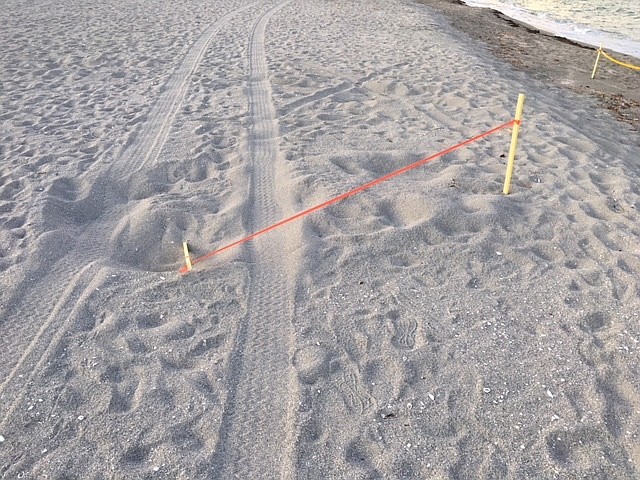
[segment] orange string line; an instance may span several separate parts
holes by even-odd
[[[239,240],[206,254],[191,261],[192,265],[198,264],[228,250],[250,241],[260,236],[312,213],[325,208],[377,185],[421,166],[467,145],[473,143],[515,124],[518,120],[512,120],[483,133],[468,139],[458,144],[397,170],[324,202],[280,221]],[[183,275],[188,272],[187,267],[183,266],[179,271]]]

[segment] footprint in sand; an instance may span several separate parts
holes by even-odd
[[[597,333],[602,330],[606,328],[611,324],[611,320],[609,316],[605,313],[601,312],[592,312],[585,316],[579,325],[581,329],[585,332],[590,333]]]
[[[412,318],[401,318],[397,311],[392,311],[387,314],[393,324],[394,334],[391,340],[392,343],[396,348],[404,350],[410,350],[414,348],[415,344],[415,338],[418,326],[417,321]]]
[[[111,385],[111,396],[108,408],[110,412],[119,413],[125,413],[137,408],[139,404],[141,392],[139,389],[140,381],[136,375],[132,373],[119,371],[109,372],[116,375],[110,378],[106,377],[102,380]]]
[[[353,413],[364,414],[371,410],[375,405],[373,397],[368,393],[359,380],[356,374],[348,370],[344,370],[341,374],[336,386],[341,395],[344,402],[348,410]]]
[[[308,384],[314,384],[321,378],[327,377],[329,373],[329,364],[330,356],[326,348],[320,345],[309,345],[299,349],[294,353],[293,363],[297,371],[299,380],[303,383]]]

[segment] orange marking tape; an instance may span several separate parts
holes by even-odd
[[[436,159],[493,134],[516,123],[516,120],[512,120],[486,132],[471,138],[428,157],[422,159],[354,189],[301,212],[256,232],[246,237],[213,251],[198,258],[192,259],[191,264],[194,265],[205,261],[221,253],[252,240],[275,229],[299,219],[316,211],[320,210],[354,195],[409,171],[417,168]],[[189,271],[185,265],[178,271],[182,274],[185,274]]]

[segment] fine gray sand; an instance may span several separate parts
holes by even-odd
[[[510,64],[468,32],[455,29],[443,10],[408,0],[162,1],[5,0],[0,20],[0,477],[39,479],[401,479],[632,479],[640,477],[640,136],[632,121],[602,107],[599,99]],[[501,195],[511,130],[507,129],[195,266],[190,275],[179,275],[184,240],[196,258],[317,204],[511,120],[519,92],[528,95],[511,196]],[[606,66],[600,87],[630,89]]]

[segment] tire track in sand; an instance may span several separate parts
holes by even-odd
[[[191,76],[199,65],[213,38],[220,28],[227,23],[230,18],[254,6],[257,3],[250,3],[226,14],[207,28],[189,50],[180,64],[163,87],[160,96],[149,113],[149,118],[131,143],[126,145],[114,167],[117,178],[141,169],[148,163],[155,163],[168,137],[170,128],[181,104],[186,94]]]
[[[105,278],[101,274],[104,270],[95,261],[91,261],[74,274],[64,289],[60,298],[10,373],[0,387],[0,411],[1,415],[0,430],[3,430],[17,408],[22,402],[28,388],[32,385],[37,374],[42,371],[61,342],[65,334],[90,294],[101,285]],[[13,403],[5,400],[10,398],[14,398]]]
[[[230,361],[229,393],[220,432],[220,442],[214,460],[215,470],[222,472],[219,478],[293,478],[292,448],[294,443],[294,411],[291,402],[295,397],[296,384],[290,359],[294,341],[293,317],[292,272],[286,269],[287,264],[295,269],[296,263],[284,250],[286,236],[275,234],[265,241],[248,246],[252,267],[248,313],[237,335],[235,349]],[[247,92],[251,122],[248,145],[251,162],[251,199],[248,212],[253,230],[279,219],[281,215],[276,198],[275,170],[279,161],[278,136],[278,124],[272,98],[265,51],[265,30],[270,18],[291,0],[287,0],[266,11],[257,21],[250,36]]]
[[[197,68],[214,36],[232,17],[252,7],[256,4],[252,3],[235,9],[221,17],[207,28],[186,54],[183,60],[164,86],[160,96],[151,108],[149,118],[127,143],[111,166],[100,176],[107,186],[103,190],[105,201],[104,213],[86,225],[68,230],[73,237],[78,238],[77,247],[56,263],[48,273],[26,293],[19,288],[9,303],[19,302],[16,308],[3,311],[11,314],[3,329],[25,340],[26,345],[0,385],[0,429],[4,428],[41,371],[53,354],[76,318],[78,312],[89,293],[103,281],[101,272],[105,271],[101,261],[108,251],[109,238],[120,220],[129,214],[130,207],[117,199],[118,189],[109,187],[129,174],[142,169],[146,163],[156,161],[167,139],[172,122],[187,91],[190,77]],[[21,321],[35,307],[41,312],[48,312],[44,321],[40,326]],[[42,270],[36,267],[36,274]]]

